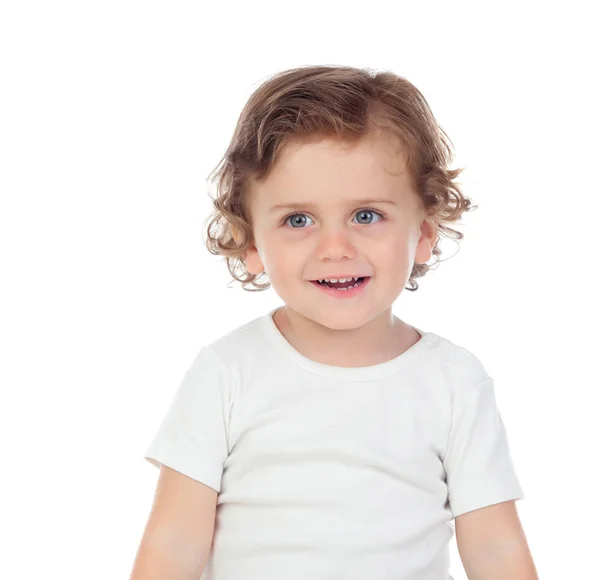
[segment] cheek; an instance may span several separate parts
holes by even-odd
[[[382,245],[375,255],[375,265],[381,276],[386,278],[396,284],[404,284],[412,270],[413,264],[412,262],[413,258],[410,246],[410,241],[404,237],[398,237],[388,241],[389,243]]]
[[[283,240],[280,237],[274,236],[270,239],[266,240],[261,256],[264,265],[267,271],[271,271],[270,277],[276,276],[282,277],[281,273],[289,272],[296,269],[301,259],[301,246],[298,244],[289,243],[289,241]]]
[[[406,235],[399,233],[396,235],[390,236],[378,243],[376,254],[378,257],[379,261],[384,262],[389,265],[395,265],[407,261],[410,255],[410,242]]]

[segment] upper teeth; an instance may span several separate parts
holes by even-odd
[[[319,282],[328,281],[326,282],[338,283],[336,282],[344,283],[353,280],[357,281],[359,277],[353,277],[349,278],[331,279],[323,278],[325,279],[319,279]]]

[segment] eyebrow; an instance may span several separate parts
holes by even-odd
[[[271,207],[268,211],[268,214],[279,210],[288,209],[303,209],[301,208],[315,209],[318,205],[308,202],[300,202],[296,203],[278,204]],[[349,205],[356,205],[356,206],[380,203],[385,203],[393,205],[399,205],[396,201],[389,199],[362,199],[358,200],[350,200],[346,203]]]

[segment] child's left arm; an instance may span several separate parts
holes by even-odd
[[[540,580],[537,573],[516,508],[515,501],[511,500],[471,511],[455,517],[455,531],[458,551],[469,580]]]

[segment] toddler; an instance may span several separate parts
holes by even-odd
[[[470,580],[533,580],[538,578],[514,504],[524,496],[512,462],[506,432],[495,401],[493,380],[474,354],[446,338],[403,321],[392,313],[392,306],[403,290],[417,291],[418,281],[439,261],[441,236],[463,239],[452,225],[474,206],[455,181],[461,169],[450,169],[452,146],[417,87],[396,74],[348,67],[308,66],[277,73],[254,92],[243,109],[228,148],[215,173],[214,211],[205,222],[208,251],[223,257],[232,276],[247,292],[273,288],[284,304],[203,346],[189,367],[144,458],[160,469],[154,502],[134,565],[132,580],[449,580],[449,541],[454,533],[462,562]]]

